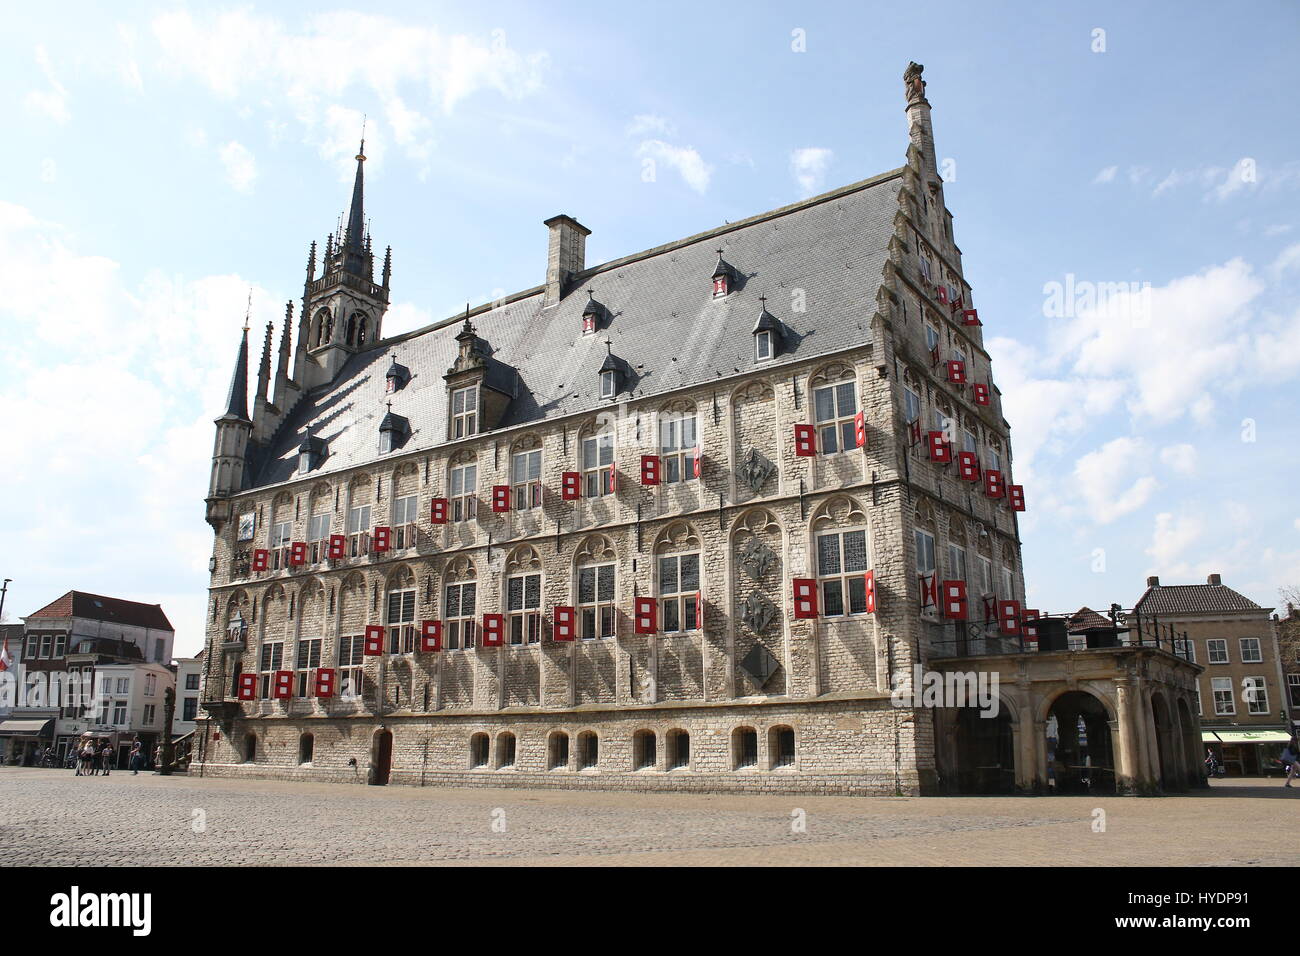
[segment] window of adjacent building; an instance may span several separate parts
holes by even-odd
[[[260,698],[267,700],[270,696],[272,676],[274,671],[282,669],[284,656],[284,641],[274,641],[272,642],[264,642],[261,647],[260,662]]]
[[[1262,662],[1262,656],[1260,640],[1257,638],[1239,638],[1240,654],[1241,663],[1258,663]]]
[[[451,438],[457,439],[476,434],[477,410],[477,387],[468,387],[454,390],[451,397],[452,409],[452,419]]]
[[[475,519],[477,510],[476,483],[477,469],[475,464],[467,464],[453,467],[450,472],[450,493],[451,517],[454,522],[461,522]]]
[[[444,615],[444,624],[447,650],[468,649],[474,647],[475,625],[476,582],[448,584],[445,590]]]
[[[612,433],[606,433],[585,438],[582,443],[582,462],[586,497],[598,497],[610,494],[610,475],[613,469],[614,453],[614,437]]]
[[[948,572],[951,579],[964,581],[967,576],[966,550],[956,545],[950,544],[948,550]]]
[[[349,537],[349,554],[354,557],[364,553],[368,550],[368,540],[370,525],[371,506],[367,504],[354,506],[349,509],[346,524],[346,532]]]
[[[198,700],[196,697],[187,697],[183,700],[182,711],[182,720],[188,722],[196,721]]]
[[[121,694],[125,694],[129,693],[130,677],[119,677],[116,682],[116,693]],[[107,677],[104,682],[107,684],[109,680]]]
[[[616,373],[611,370],[607,370],[600,373],[600,398],[611,399],[617,395],[617,388]]]
[[[1242,678],[1242,690],[1243,698],[1247,704],[1247,712],[1252,715],[1269,715],[1268,694],[1263,676],[1251,676]]]
[[[910,424],[918,420],[921,416],[921,402],[917,393],[910,388],[905,386],[903,390],[904,400],[904,415],[906,423]]]
[[[660,630],[667,633],[696,630],[699,626],[698,617],[698,600],[700,589],[700,555],[696,553],[659,557]]]
[[[768,360],[773,357],[771,331],[760,331],[755,335],[756,361],[760,362]]]
[[[361,698],[363,689],[364,640],[362,635],[348,635],[339,637],[337,665],[339,669],[339,697],[347,699]]]
[[[119,700],[113,702],[112,724],[116,726],[126,726],[128,721],[127,718],[127,701]]]
[[[866,584],[864,576],[868,566],[866,529],[854,529],[845,531],[817,535],[818,575],[821,593],[821,613],[828,617],[866,613]]]
[[[147,727],[155,724],[156,714],[156,705],[152,704],[146,704],[143,708],[142,724]]]
[[[53,634],[45,634],[41,636],[39,657],[44,659],[50,658],[53,646]]]
[[[1211,680],[1212,693],[1214,702],[1215,714],[1219,716],[1230,716],[1236,714],[1232,678],[1224,678],[1215,678]]]
[[[1196,663],[1194,642],[1189,639],[1183,638],[1178,638],[1174,640],[1175,654],[1182,657],[1192,663]]]
[[[191,673],[186,675],[185,682],[185,690],[200,690],[200,681],[201,675],[197,673]]]
[[[1300,708],[1300,674],[1288,674],[1287,677],[1289,697],[1291,707],[1296,708]]]
[[[157,675],[153,674],[145,674],[144,696],[148,697],[152,697],[156,696],[157,688]]]
[[[312,563],[317,563],[327,558],[327,540],[330,534],[331,522],[331,515],[329,513],[313,515],[308,519],[308,539],[310,546],[310,559]]]
[[[615,591],[615,565],[611,563],[580,568],[578,572],[578,612],[580,623],[580,637],[585,640],[613,637],[615,633],[616,610],[614,605]]]
[[[395,548],[410,548],[415,547],[417,540],[417,507],[418,503],[416,494],[395,499],[393,503],[392,521]]]
[[[389,591],[387,597],[388,652],[391,654],[410,653],[414,652],[414,641],[415,629],[414,622],[416,591],[411,589]]]
[[[40,640],[39,635],[29,635],[26,640],[26,648],[24,652],[24,657],[30,660],[38,657],[39,644]]]
[[[1209,639],[1206,641],[1209,664],[1225,664],[1229,663],[1229,659],[1226,639]]]
[[[692,460],[697,441],[696,426],[696,416],[692,414],[679,416],[663,416],[660,420],[660,449],[662,473],[664,483],[674,483],[694,478]]]
[[[61,658],[65,656],[67,635],[62,633],[55,634],[53,650],[52,654],[54,658]]]
[[[323,640],[319,638],[299,639],[296,649],[297,697],[306,698],[314,695],[315,688],[314,684],[315,672],[321,666]]]
[[[856,448],[856,432],[854,420],[857,413],[854,381],[846,381],[834,385],[814,389],[814,410],[820,445],[819,451],[824,455]]]
[[[540,481],[541,463],[541,448],[513,454],[511,464],[511,475],[513,506],[515,510],[525,510],[542,506],[542,486]]]
[[[507,610],[509,621],[509,640],[512,645],[534,644],[540,642],[541,626],[540,601],[540,589],[541,575],[537,573],[513,576],[507,579]]]

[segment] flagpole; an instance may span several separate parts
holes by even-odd
[[[2,587],[0,585],[0,622],[3,622],[3,609],[5,596],[7,592],[7,587],[8,583],[11,583],[12,579],[4,578]]]

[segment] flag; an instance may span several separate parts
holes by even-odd
[[[13,660],[8,648],[8,638],[6,637],[0,650],[0,672],[6,671],[11,667]]]

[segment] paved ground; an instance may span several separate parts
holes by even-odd
[[[876,798],[656,795],[472,789],[452,790],[222,780],[115,773],[109,777],[77,778],[67,771],[2,768],[0,772],[0,865],[387,864],[761,865],[766,864],[1297,865],[1300,846],[1293,838],[1300,820],[1300,788],[1283,789],[1280,782],[1217,780],[1208,793],[1154,799],[1067,797]],[[1105,832],[1093,830],[1097,809],[1104,811]]]

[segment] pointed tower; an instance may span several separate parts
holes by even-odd
[[[228,498],[242,489],[245,484],[245,471],[253,427],[248,410],[248,361],[249,357],[248,328],[245,324],[224,414],[215,420],[216,434],[207,502],[207,521],[217,531],[229,517]]]
[[[295,364],[294,380],[305,390],[330,382],[352,354],[369,349],[381,339],[382,319],[388,305],[389,295],[388,284],[378,285],[373,282],[373,263],[364,207],[364,138],[356,158],[357,165],[350,205],[341,235],[327,242],[322,276],[314,279],[314,253],[304,293],[304,307],[300,322],[299,362]]]

